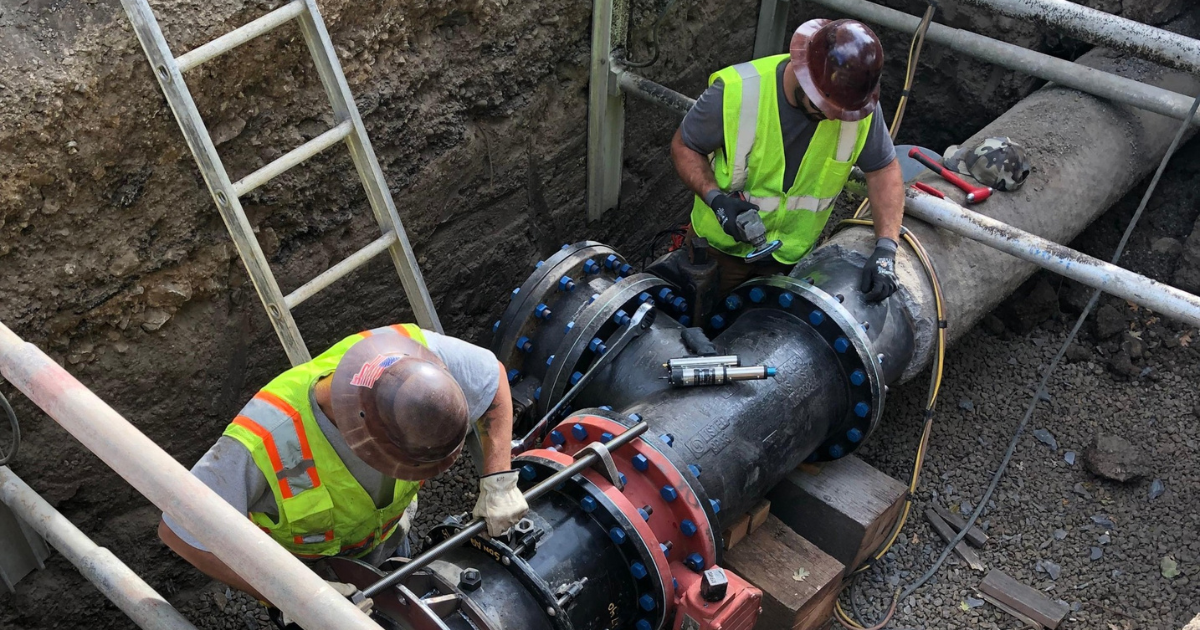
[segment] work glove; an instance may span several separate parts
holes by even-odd
[[[359,601],[355,602],[353,596],[359,593],[361,589],[351,584],[326,580],[328,584],[341,595],[351,600],[360,610],[369,615],[373,609],[373,599],[360,595]],[[300,630],[300,626],[285,613],[278,608],[270,607],[268,611],[268,616],[275,625],[282,630]]]
[[[875,250],[863,268],[860,283],[860,290],[864,295],[864,299],[868,302],[881,302],[894,293],[898,286],[898,282],[895,272],[895,253],[898,246],[896,242],[888,238],[881,238],[877,240]]]
[[[519,472],[513,470],[481,476],[479,496],[472,515],[486,520],[489,536],[499,536],[518,523],[528,510],[528,505],[517,485]]]
[[[756,205],[734,195],[717,194],[708,202],[724,232],[739,242],[748,242],[747,238],[737,221],[738,216],[745,212],[760,210]]]

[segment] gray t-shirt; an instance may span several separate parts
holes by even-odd
[[[685,117],[680,128],[682,139],[686,146],[706,156],[724,147],[723,102],[723,83],[719,78],[703,93]],[[783,73],[788,62],[785,58],[777,67],[776,76],[778,107],[785,152],[784,190],[790,189],[818,124],[810,121],[801,107],[793,107],[785,97]],[[865,172],[877,171],[891,163],[896,157],[894,145],[887,130],[882,109],[878,104],[865,143],[855,163]]]
[[[278,510],[266,479],[243,444],[229,437],[221,436],[192,469],[191,473],[242,513],[261,512],[277,518]],[[429,349],[439,356],[464,392],[471,417],[477,419],[484,414],[498,391],[500,370],[496,357],[490,351],[452,337],[424,331]],[[318,426],[348,470],[373,499],[377,507],[383,507],[392,501],[395,481],[372,468],[354,454],[336,427],[323,413],[310,392],[310,401]],[[208,551],[199,541],[180,526],[167,514],[162,517],[169,528],[185,542],[198,549]],[[386,545],[380,545],[388,548],[379,560],[385,559],[400,541],[398,535]]]

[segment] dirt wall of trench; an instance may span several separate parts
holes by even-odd
[[[186,466],[204,452],[247,397],[287,363],[117,0],[26,0],[0,9],[0,320],[54,357]],[[585,223],[585,161],[590,2],[556,0],[534,3],[511,0],[323,0],[322,11],[444,325],[451,334],[478,341],[530,266],[565,242],[586,238],[606,241],[638,260],[656,231],[684,219],[689,199],[668,162],[667,147],[677,119],[639,102],[629,103],[621,207],[593,225]],[[187,81],[235,180],[332,126],[332,117],[297,30],[290,25],[188,74]],[[152,531],[159,512],[61,429],[17,396],[26,440],[14,469],[78,525],[168,595],[183,599],[206,582],[161,546]],[[251,222],[285,293],[363,245],[378,234],[349,160],[339,146],[244,199]],[[968,136],[1040,84],[929,45],[901,139],[941,148]],[[694,97],[711,71],[751,56],[758,3],[743,0],[689,0],[673,5],[661,31],[661,61],[643,73]],[[323,348],[351,331],[411,318],[391,264],[381,259],[299,308],[298,323],[311,349]],[[124,627],[127,621],[57,556],[48,570],[26,578],[16,595],[0,594],[0,627]],[[263,13],[279,2],[217,0],[210,2],[151,2],[177,55]],[[938,20],[1070,58],[1086,48],[1026,24],[959,10],[946,1]],[[1148,21],[1163,21],[1179,11],[1178,0],[1099,0],[1093,5]],[[891,113],[899,88],[907,37],[881,30],[889,56],[884,107]],[[648,27],[666,2],[633,3],[633,54],[645,57]],[[795,5],[791,22],[817,15],[812,6]],[[914,13],[923,2],[887,2]]]

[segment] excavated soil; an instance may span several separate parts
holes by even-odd
[[[117,0],[25,0],[0,6],[0,242],[0,321],[53,356],[186,466],[196,461],[252,392],[287,363]],[[689,202],[670,165],[666,149],[677,119],[640,102],[629,103],[621,207],[593,225],[584,222],[589,3],[440,0],[321,0],[320,5],[447,332],[481,342],[505,297],[536,261],[568,240],[604,240],[638,260],[657,231],[683,219]],[[1197,610],[1198,549],[1194,464],[1197,358],[1186,332],[1121,303],[1111,306],[1150,348],[1124,362],[1121,336],[1089,337],[1079,344],[1092,354],[1061,369],[1059,392],[1034,422],[1058,435],[1058,454],[1027,437],[987,519],[995,536],[984,560],[1041,587],[1035,561],[1049,559],[1064,566],[1054,596],[1082,606],[1072,627],[1132,627],[1176,627]],[[203,628],[256,628],[262,622],[254,604],[215,586],[165,549],[153,534],[158,511],[50,420],[16,395],[26,440],[14,470],[97,542],[108,547]],[[960,502],[978,495],[1038,373],[1064,332],[1061,314],[1041,322],[976,330],[949,355],[950,370],[920,501],[937,494]],[[331,127],[332,118],[297,31],[289,25],[187,75],[188,83],[234,180]],[[334,148],[247,197],[246,211],[285,293],[374,238],[374,224],[347,155]],[[633,7],[634,57],[646,58],[649,25],[666,6],[660,62],[643,73],[684,93],[699,94],[710,71],[750,57],[757,3],[702,0],[673,4],[658,0]],[[940,148],[968,136],[1041,83],[929,45],[900,140]],[[124,628],[132,624],[57,554],[46,569],[24,578],[15,595],[0,595],[0,628]],[[381,259],[301,307],[296,316],[310,348],[324,347],[351,331],[412,318],[391,265]],[[1196,213],[1196,172],[1172,167],[1125,261],[1135,269],[1167,282],[1199,277],[1200,239],[1186,240]],[[1109,486],[1062,462],[1061,450],[1081,451],[1097,426],[1124,435],[1152,453],[1167,492],[1149,503],[1145,485]],[[277,1],[218,0],[205,3],[151,2],[177,55],[279,5]],[[1015,627],[989,608],[956,609],[978,579],[953,566],[903,606],[896,623],[916,627]],[[894,476],[903,477],[916,433],[921,385],[901,389],[867,457]],[[1087,49],[1078,43],[1018,22],[944,4],[938,20],[1069,58]],[[894,574],[905,584],[938,550],[924,524],[913,522],[894,561],[866,582],[866,614],[886,598],[882,585]],[[471,505],[475,483],[465,462],[425,487],[418,530]],[[1172,17],[1183,5],[1177,0],[1095,0],[1087,4],[1155,23]],[[1089,253],[1106,256],[1134,203],[1127,199],[1075,243]],[[884,93],[889,114],[899,89],[908,38],[880,30],[890,59]],[[1118,524],[1101,562],[1077,557],[1099,532],[1083,529],[1101,511]],[[1182,577],[1154,579],[1160,557],[1170,553],[1178,562]],[[1070,537],[1039,550],[1051,531],[1068,526]],[[1050,281],[1064,302],[1079,291]],[[815,15],[807,5],[793,9],[792,22]],[[915,14],[923,2],[887,2]],[[1071,494],[1075,483],[1085,483],[1090,500]]]

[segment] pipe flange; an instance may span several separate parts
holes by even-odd
[[[846,379],[849,398],[846,418],[831,435],[806,461],[828,461],[841,458],[857,450],[877,427],[881,419],[886,391],[880,357],[875,353],[871,342],[862,326],[837,298],[803,280],[777,275],[753,279],[734,289],[718,306],[719,310],[705,321],[705,332],[714,337],[729,326],[743,312],[758,308],[769,308],[786,311],[811,326],[833,349]]]
[[[531,344],[543,325],[558,328],[570,316],[566,313],[549,319],[540,318],[539,304],[543,308],[552,304],[557,307],[562,300],[555,292],[570,295],[576,309],[593,293],[587,286],[595,277],[605,277],[610,281],[622,278],[623,269],[627,275],[631,269],[620,255],[608,246],[592,241],[567,245],[536,266],[535,270],[519,288],[515,289],[511,302],[495,325],[492,348],[497,357],[509,369],[521,374],[527,373],[526,360],[545,361],[547,350],[539,348],[537,353],[531,352],[534,348],[518,348],[518,340],[524,339]],[[538,341],[543,345],[556,345],[553,340],[543,338]],[[569,307],[554,310],[576,310]]]
[[[591,348],[594,339],[604,343],[614,334],[626,325],[617,320],[618,313],[624,310],[628,319],[641,303],[652,300],[654,293],[663,289],[677,290],[674,285],[654,275],[642,273],[630,276],[615,283],[588,304],[570,325],[551,362],[543,380],[542,392],[537,401],[540,414],[545,414],[568,390],[573,383],[604,350]]]
[[[667,596],[674,591],[673,585],[669,590],[667,580],[671,579],[671,569],[666,557],[658,548],[659,544],[652,529],[638,515],[636,510],[623,494],[597,473],[589,470],[575,476],[556,490],[580,505],[580,509],[610,534],[610,539],[621,551],[624,557],[641,559],[629,562],[629,569],[636,585],[636,595],[632,602],[641,602],[643,595],[649,595],[655,603],[652,611],[638,610],[638,603],[630,608],[630,622],[640,617],[651,623],[651,627],[662,627],[674,599]],[[526,453],[514,460],[514,464],[520,471],[520,485],[524,491],[575,461],[572,456],[556,450],[540,449]]]

